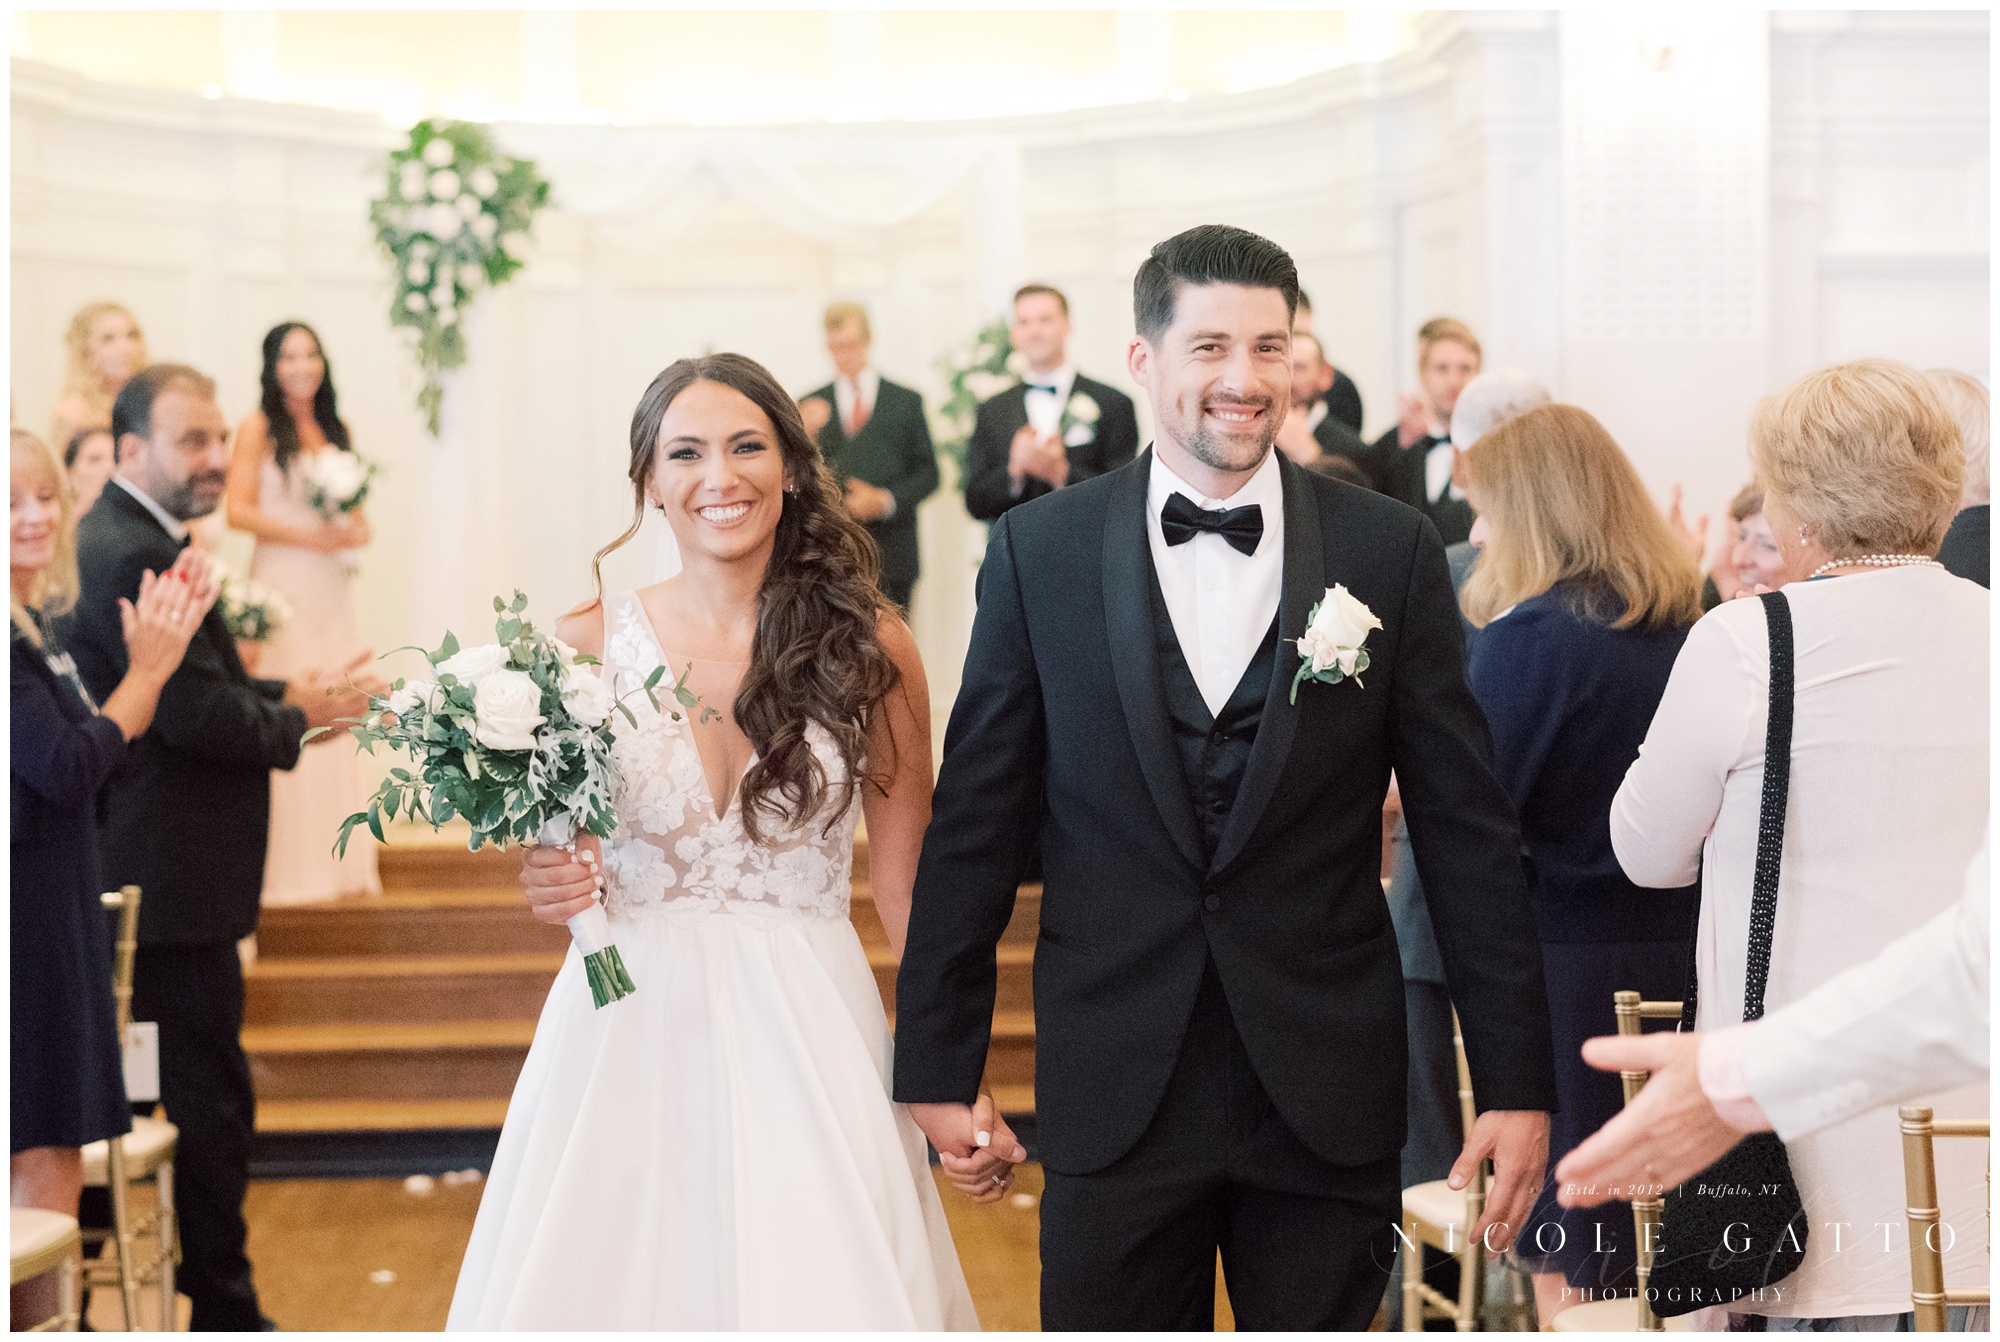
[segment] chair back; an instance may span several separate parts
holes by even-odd
[[[113,984],[118,1035],[122,1044],[131,1023],[131,1004],[136,956],[136,931],[142,890],[136,885],[127,885],[118,890],[103,893],[100,898],[102,907],[119,911],[118,931],[115,948]]]
[[[1650,1196],[1631,1199],[1635,1238],[1638,1323],[1641,1331],[1663,1331],[1662,1321],[1650,1310],[1648,1290],[1666,1189],[1653,1190]],[[1641,1034],[1645,1019],[1679,1019],[1684,1005],[1678,1001],[1645,1001],[1637,991],[1614,991],[1614,1013],[1619,1036],[1634,1036]],[[1621,1070],[1624,1103],[1629,1106],[1644,1087],[1650,1075],[1644,1071]]]
[[[1456,1007],[1451,1015],[1463,1134],[1469,1137],[1477,1119],[1477,1113],[1461,1025]],[[1465,1224],[1468,1235],[1484,1209],[1490,1163],[1482,1160],[1466,1187],[1467,1213]]]
[[[1944,1284],[1944,1248],[1939,1235],[1941,1215],[1937,1190],[1933,1137],[1990,1138],[1990,1122],[1985,1120],[1937,1120],[1928,1106],[1906,1104],[1899,1109],[1906,1177],[1907,1223],[1910,1248],[1913,1306],[1917,1331],[1948,1331],[1947,1306],[1990,1304],[1989,1290],[1947,1290]]]

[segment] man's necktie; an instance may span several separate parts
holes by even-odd
[[[1176,491],[1162,509],[1161,523],[1164,538],[1169,546],[1178,546],[1204,531],[1219,535],[1244,556],[1253,554],[1260,543],[1264,528],[1261,506],[1253,504],[1226,510],[1206,510]]]

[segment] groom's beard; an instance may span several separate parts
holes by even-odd
[[[1182,439],[1183,446],[1199,463],[1219,471],[1238,473],[1260,466],[1274,444],[1281,423],[1276,416],[1277,404],[1270,398],[1246,398],[1218,402],[1214,404],[1259,408],[1265,412],[1260,429],[1249,435],[1232,435],[1215,431],[1203,410],[1197,412],[1191,432]]]

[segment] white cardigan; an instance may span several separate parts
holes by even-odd
[[[1984,834],[1989,802],[1988,592],[1940,570],[1904,567],[1787,586],[1795,633],[1795,703],[1790,794],[1766,1009],[1775,1012],[1953,905]],[[1741,1021],[1767,713],[1769,649],[1761,602],[1728,602],[1699,621],[1683,648],[1643,747],[1612,805],[1610,834],[1622,867],[1638,885],[1662,888],[1704,883],[1696,956],[1701,993],[1698,1029]],[[1900,1140],[1894,1106],[1886,1104],[1787,1144],[1812,1226],[1805,1261],[1775,1301],[1742,1303],[1738,1310],[1793,1318],[1898,1313],[1911,1308]],[[1947,1280],[1969,1286],[1987,1278],[1985,1149],[1980,1142],[1949,1142],[1939,1146],[1939,1192],[1956,1239],[1947,1255]],[[1984,1117],[1988,1111],[1984,1085],[1927,1098],[1943,1117]]]

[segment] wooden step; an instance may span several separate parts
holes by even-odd
[[[996,1009],[1000,1011],[1032,1013],[1032,974],[1033,946],[1015,943],[1003,943],[995,949],[997,969]],[[895,987],[899,962],[886,945],[867,947],[868,956],[886,1011],[893,1015],[895,1008]]]
[[[503,955],[273,958],[262,955],[246,977],[246,1022],[258,1027],[344,1022],[428,1022],[536,1018],[565,956],[562,950]]]
[[[516,886],[522,850],[486,847],[474,853],[458,843],[394,843],[378,848],[378,868],[385,891],[416,888]]]
[[[417,956],[467,956],[562,952],[570,941],[566,928],[537,922],[528,911],[518,885],[476,886],[447,884],[439,887],[401,890],[381,897],[268,908],[262,912],[258,934],[259,960],[319,957]]]
[[[508,1105],[507,1099],[437,1100],[261,1100],[257,1103],[256,1126],[258,1132],[317,1132],[394,1131],[461,1128],[498,1128],[504,1121]]]
[[[511,1092],[536,1029],[534,1019],[408,1023],[349,1023],[245,1027],[242,1035],[259,1101],[320,1100],[430,1100],[505,1099]]]
[[[1039,935],[1039,913],[1042,895],[1041,885],[1023,885],[1017,892],[1013,911],[1002,937],[1002,944],[1033,945]],[[887,947],[888,940],[875,909],[871,891],[862,883],[856,883],[850,898],[850,915],[864,944],[870,947]]]

